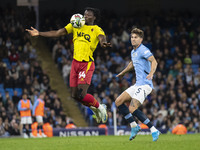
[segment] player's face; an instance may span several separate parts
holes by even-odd
[[[86,10],[84,14],[84,16],[86,24],[93,24],[93,23],[95,19],[95,17],[93,11],[87,10]]]
[[[22,98],[25,100],[27,99],[27,95],[25,93]]]
[[[143,39],[136,34],[134,33],[132,34],[131,35],[131,43],[133,47],[136,47],[140,45]]]
[[[40,94],[41,99],[44,99],[44,95],[45,96],[43,93],[41,96]]]

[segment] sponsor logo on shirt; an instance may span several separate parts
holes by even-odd
[[[149,50],[147,50],[143,53],[145,54],[149,53]]]
[[[91,42],[90,38],[91,38],[89,34],[86,34],[82,32],[77,32],[77,37],[84,37],[86,41],[87,40],[89,42]]]

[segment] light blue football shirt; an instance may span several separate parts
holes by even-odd
[[[136,75],[136,82],[135,84],[136,86],[145,85],[147,84],[153,88],[153,85],[152,80],[150,80],[146,79],[147,76],[150,72],[151,68],[151,64],[148,60],[149,57],[153,55],[149,49],[145,46],[142,43],[135,51],[134,48],[131,52],[131,57],[133,64]]]

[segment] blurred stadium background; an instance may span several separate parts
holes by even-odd
[[[113,116],[113,111],[115,107],[114,101],[118,95],[136,81],[133,77],[134,72],[129,73],[121,80],[115,77],[127,64],[130,60],[130,53],[131,49],[130,40],[130,31],[132,27],[137,27],[143,29],[145,33],[144,44],[152,50],[158,62],[158,67],[154,79],[155,90],[151,94],[140,109],[152,120],[154,125],[164,133],[171,133],[174,127],[181,123],[186,127],[188,133],[200,133],[200,18],[199,1],[176,0],[172,1],[156,0],[123,0],[125,1],[115,0],[106,1],[78,0],[71,1],[61,0],[57,1],[49,0],[1,0],[0,3],[0,110],[0,137],[21,136],[20,118],[17,108],[17,104],[20,99],[23,92],[28,92],[30,98],[33,103],[39,92],[44,91],[46,92],[45,102],[48,109],[45,113],[45,122],[50,124],[54,136],[93,135],[114,134],[113,127],[114,123]],[[100,8],[102,17],[99,25],[106,33],[108,41],[112,43],[112,48],[103,50],[99,46],[95,52],[95,62],[96,66],[89,92],[95,96],[98,101],[107,105],[109,118],[105,128],[99,129],[92,115],[91,110],[77,103],[70,98],[69,79],[70,66],[73,54],[71,36],[66,36],[59,38],[43,38],[41,37],[31,38],[25,30],[26,28],[35,27],[41,31],[45,31],[62,28],[69,22],[71,16],[75,13],[83,13],[84,8],[88,6]],[[129,128],[127,123],[117,111],[117,120],[118,134],[129,134]],[[71,122],[79,128],[73,129],[65,129]],[[144,127],[141,134],[149,134],[149,130]]]

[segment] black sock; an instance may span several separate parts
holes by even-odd
[[[150,129],[153,125],[149,119],[147,117],[141,110],[138,109],[134,111],[133,114],[135,116],[143,123],[146,124]]]
[[[40,127],[39,125],[39,129],[41,130],[42,133],[43,131],[42,125]]]
[[[26,130],[26,126],[27,125],[23,124],[23,133],[24,133],[28,132]]]
[[[129,111],[128,107],[124,104],[123,104],[118,107],[118,108],[120,112],[129,123],[131,123],[135,121],[135,119]]]
[[[38,124],[37,129],[37,133],[39,133],[39,129],[40,129]]]
[[[31,124],[29,124],[29,135],[30,137],[30,133],[32,132]]]

